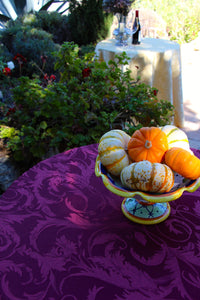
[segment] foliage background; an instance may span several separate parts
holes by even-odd
[[[132,7],[137,8],[148,8],[153,10],[157,12],[163,18],[167,25],[167,29],[170,39],[182,43],[189,42],[193,40],[198,37],[198,32],[200,32],[200,1],[198,0],[155,0],[136,0]]]

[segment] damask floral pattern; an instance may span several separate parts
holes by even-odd
[[[25,173],[17,180],[11,186],[0,198],[0,300],[102,300],[150,300],[178,300],[182,299],[191,300],[200,300],[200,188],[194,193],[184,193],[179,199],[171,202],[171,213],[167,220],[157,225],[147,226],[130,222],[121,212],[121,203],[123,199],[107,190],[103,184],[101,179],[95,176],[94,170],[97,153],[97,144],[73,149],[41,162]],[[200,158],[200,151],[194,150],[195,154]]]

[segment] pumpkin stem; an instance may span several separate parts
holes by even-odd
[[[153,142],[146,140],[145,144],[145,148],[149,149],[150,148],[152,147],[152,143]]]

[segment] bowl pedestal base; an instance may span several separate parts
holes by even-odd
[[[147,201],[144,200],[140,197],[135,196],[134,198],[125,198],[123,201],[121,206],[123,214],[130,220],[137,223],[149,225],[159,223],[165,220],[166,220],[170,213],[170,206],[168,202],[161,203],[155,202],[157,203],[151,203]]]

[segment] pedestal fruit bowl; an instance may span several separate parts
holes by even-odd
[[[142,224],[157,224],[167,219],[170,214],[170,206],[169,202],[178,199],[186,191],[191,193],[197,190],[200,186],[200,178],[186,178],[181,174],[173,170],[173,162],[170,161],[170,167],[163,164],[163,168],[170,170],[166,170],[168,178],[170,172],[170,186],[166,184],[166,188],[163,188],[165,184],[165,178],[161,179],[163,175],[158,172],[161,183],[156,181],[156,184],[161,184],[162,188],[157,190],[152,188],[152,178],[150,173],[155,172],[156,168],[161,166],[160,162],[151,163],[144,157],[133,163],[131,160],[127,164],[127,154],[119,151],[126,149],[126,146],[131,145],[132,141],[131,138],[124,134],[119,130],[115,130],[107,133],[100,139],[97,159],[96,157],[95,172],[96,176],[101,178],[106,188],[113,193],[124,198],[121,205],[122,212],[131,221]],[[149,172],[150,175],[148,183],[144,178],[144,174],[146,171],[142,173],[141,177],[137,177],[137,174],[133,175],[138,164],[145,165],[156,165]],[[188,154],[188,149],[183,151],[183,153],[179,160],[183,164],[188,165],[189,161],[191,160],[192,152]],[[109,158],[105,165],[103,163],[114,150],[116,154],[109,165]],[[131,178],[131,184],[124,184],[124,180],[128,182],[127,178]],[[126,159],[123,165],[120,163],[125,155]],[[134,156],[139,148],[134,148]],[[141,156],[141,148],[136,158]],[[110,168],[114,170],[114,172],[110,173]],[[197,163],[200,168],[200,159]],[[119,172],[116,172],[116,167],[118,171],[118,165],[119,167]],[[169,151],[169,155],[171,159],[171,154]],[[141,183],[142,179],[145,184]],[[124,172],[126,176],[122,176]]]

